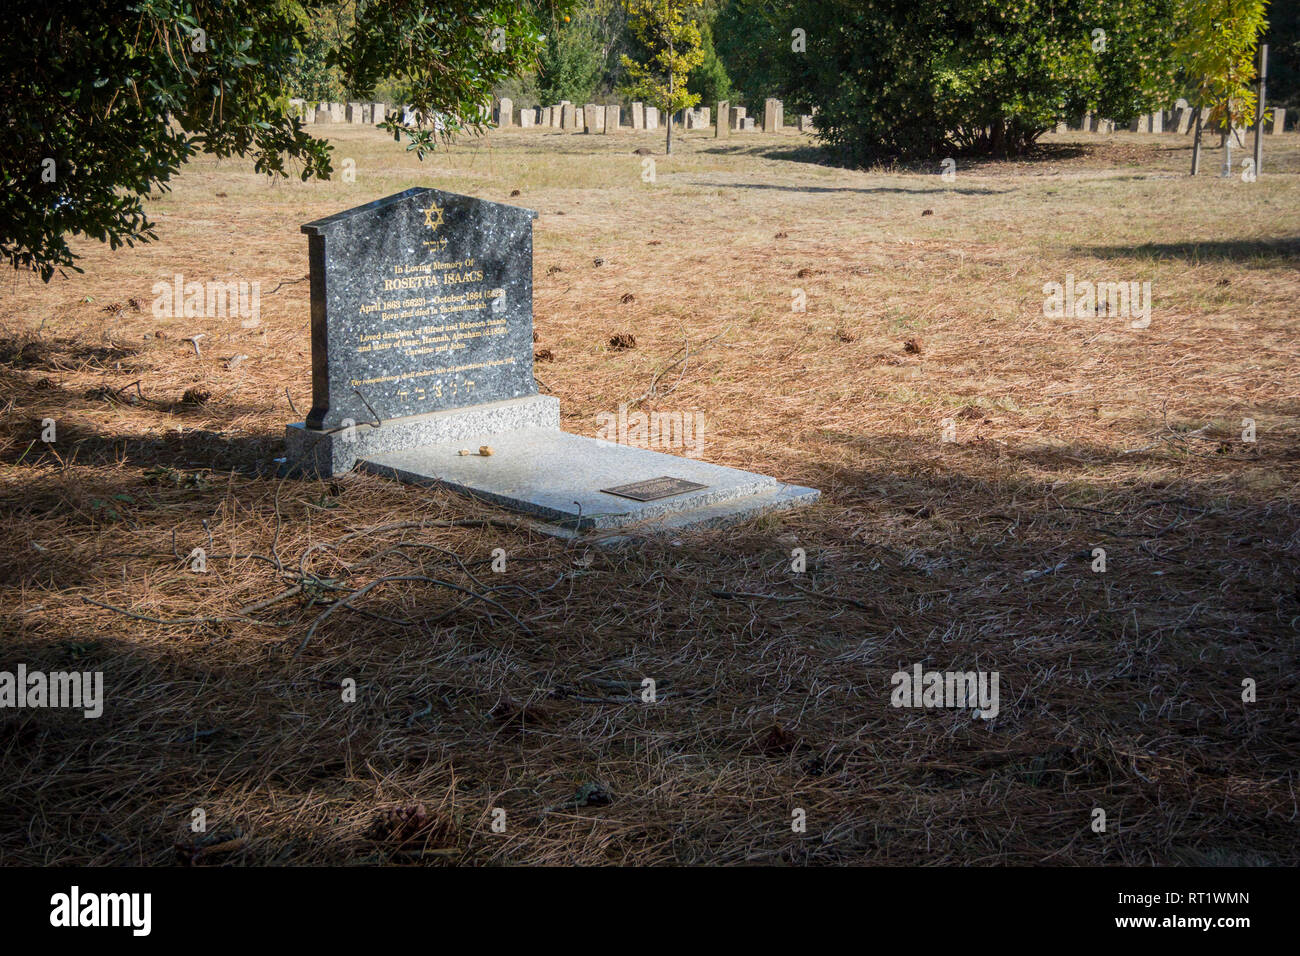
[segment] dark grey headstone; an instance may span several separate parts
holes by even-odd
[[[427,188],[416,188],[301,226],[309,238],[314,403],[306,424],[317,429],[409,416],[537,394],[532,365],[532,222],[536,214],[529,210]]]

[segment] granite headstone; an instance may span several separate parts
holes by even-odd
[[[346,420],[357,422],[400,417],[536,393],[531,367],[532,211],[426,188],[416,188],[302,226],[309,239],[313,360],[313,406],[306,423],[312,428],[331,428]]]

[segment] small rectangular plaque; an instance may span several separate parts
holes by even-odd
[[[707,485],[668,476],[664,476],[601,490],[602,492],[638,501],[653,501],[707,488]]]

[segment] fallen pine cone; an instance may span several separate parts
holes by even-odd
[[[759,749],[766,755],[772,756],[791,753],[799,743],[799,738],[783,728],[775,722],[758,740]]]
[[[389,808],[376,813],[365,835],[371,840],[390,843],[403,847],[417,843],[449,843],[454,837],[454,824],[443,814],[438,812],[430,813],[423,804]]]
[[[519,701],[506,694],[490,711],[490,716],[505,723],[513,723],[535,725],[545,725],[551,722],[554,716],[554,709],[542,701],[533,702]]]

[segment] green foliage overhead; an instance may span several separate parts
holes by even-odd
[[[487,123],[494,86],[536,65],[549,18],[544,12],[563,18],[574,5],[574,0],[447,0],[435,3],[411,0],[371,0],[358,8],[354,33],[334,54],[348,89],[368,89],[389,77],[400,77],[409,84],[409,104],[424,121],[419,129],[403,131],[396,116],[380,126],[410,138],[409,147],[420,155],[435,148],[439,137],[447,139],[462,131],[481,131]],[[433,117],[439,118],[440,131],[433,125]]]
[[[46,0],[11,0],[5,11],[7,25],[0,99],[5,135],[0,138],[0,252],[16,268],[32,269],[48,282],[56,269],[75,266],[67,237],[80,234],[109,243],[113,248],[157,238],[142,205],[152,189],[165,187],[184,162],[202,149],[219,156],[249,156],[260,173],[285,174],[289,157],[300,161],[302,177],[329,175],[328,150],[284,114],[280,77],[296,58],[306,11],[295,3],[157,0],[128,4],[106,0],[63,3]]]
[[[452,2],[288,0],[8,0],[0,88],[0,253],[16,268],[34,270],[47,282],[57,270],[76,267],[68,239],[82,235],[118,246],[156,239],[155,227],[145,214],[144,201],[153,190],[164,190],[183,164],[199,152],[250,158],[256,170],[274,176],[329,177],[329,144],[314,138],[288,112],[286,83],[303,73],[335,71],[346,90],[364,90],[395,76],[409,83],[410,101],[427,115],[444,115],[445,133],[478,126],[493,84],[534,64],[541,34],[536,5],[516,0],[456,0]],[[311,29],[323,19],[347,25],[338,46],[323,52]],[[436,145],[432,128],[411,133],[411,147],[422,151]],[[547,10],[564,11],[573,0],[547,0]]]

